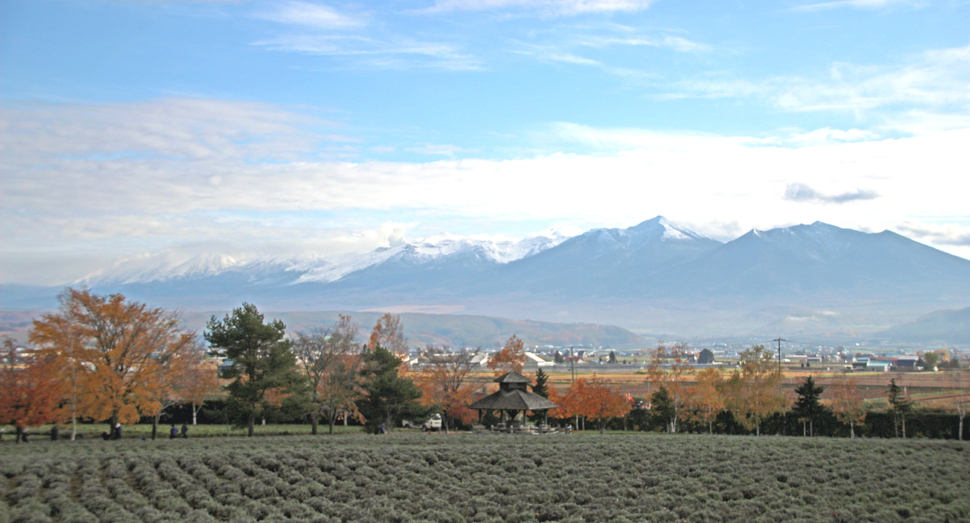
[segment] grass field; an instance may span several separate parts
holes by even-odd
[[[395,433],[385,436],[358,434],[144,441],[134,438],[117,441],[3,443],[0,447],[0,522],[228,521],[407,522],[665,522],[772,521],[783,522],[896,521],[970,522],[970,444],[944,441],[863,440],[683,435],[585,434],[539,436]]]

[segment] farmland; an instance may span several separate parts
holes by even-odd
[[[490,435],[422,435],[397,433],[386,436],[342,435],[330,437],[289,436],[236,439],[143,440],[9,443],[0,446],[0,522],[15,521],[339,521],[452,522],[615,521],[970,521],[970,444],[935,440],[848,440],[844,439],[633,434],[528,436]]]

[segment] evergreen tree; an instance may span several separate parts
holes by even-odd
[[[420,404],[419,400],[423,394],[421,389],[410,379],[398,376],[398,368],[402,362],[392,352],[378,345],[364,354],[364,362],[362,374],[364,395],[357,402],[358,411],[364,416],[368,430],[376,433],[379,426],[384,423],[389,430],[403,417],[426,417],[431,409]]]
[[[700,353],[698,359],[698,364],[710,364],[714,363],[714,353],[710,349],[704,348]]]
[[[887,397],[893,417],[895,435],[899,438],[899,432],[898,430],[900,423],[902,427],[902,437],[906,438],[905,425],[905,420],[907,415],[912,409],[912,403],[906,398],[902,388],[895,384],[895,379],[893,378],[887,392]]]
[[[803,422],[803,432],[806,420],[809,425],[809,435],[814,435],[814,420],[824,411],[824,407],[820,404],[819,400],[821,395],[824,391],[824,387],[818,386],[815,383],[812,376],[808,376],[801,385],[794,390],[798,397],[793,410]]]
[[[535,377],[535,383],[532,387],[532,392],[537,395],[541,396],[548,399],[549,395],[549,391],[547,383],[548,381],[548,375],[540,368],[538,368]]]
[[[651,395],[651,414],[656,417],[664,420],[667,427],[667,431],[672,433],[676,430],[674,426],[676,410],[674,402],[672,398],[669,394],[665,386],[660,386],[662,387]]]
[[[234,380],[227,386],[228,398],[227,405],[230,410],[246,421],[250,438],[254,434],[255,419],[269,414],[276,408],[281,397],[301,389],[304,379],[295,369],[296,362],[294,354],[290,349],[290,342],[284,339],[285,325],[280,319],[264,324],[264,317],[254,305],[245,302],[242,307],[235,309],[221,321],[212,316],[208,323],[204,336],[211,348],[213,354],[228,360],[229,364],[222,372],[222,378]]]

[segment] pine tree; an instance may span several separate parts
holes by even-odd
[[[399,376],[398,371],[402,361],[392,353],[378,344],[371,350],[365,353],[362,375],[364,395],[357,402],[358,409],[366,420],[367,427],[374,432],[383,422],[389,429],[404,416],[419,417],[425,416],[431,411],[419,403],[423,394],[421,389],[410,379]]]
[[[902,429],[902,437],[906,438],[905,425],[905,418],[912,409],[912,403],[906,398],[902,389],[895,383],[894,377],[887,392],[887,396],[891,411],[893,415],[894,427],[894,432],[897,438],[899,434],[898,428],[901,423]]]
[[[532,392],[537,395],[541,396],[548,399],[549,395],[549,389],[547,384],[548,380],[548,376],[540,367],[535,374],[535,383],[532,387]]]
[[[819,402],[820,396],[824,392],[825,388],[815,384],[812,376],[809,376],[794,390],[798,397],[793,410],[803,422],[803,432],[806,420],[809,425],[809,435],[814,435],[813,424],[814,420],[823,412],[824,408]]]
[[[229,394],[228,406],[247,421],[248,436],[253,436],[256,417],[263,417],[275,407],[276,400],[298,388],[304,383],[303,377],[295,371],[296,360],[289,341],[284,340],[285,324],[278,319],[264,324],[264,317],[254,305],[245,302],[242,307],[235,309],[221,321],[212,316],[208,323],[204,336],[215,354],[230,361],[223,373],[223,378],[234,380],[227,388]]]

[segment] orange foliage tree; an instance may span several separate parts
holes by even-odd
[[[789,398],[780,390],[781,377],[771,352],[759,345],[740,353],[740,371],[735,371],[729,379],[721,385],[725,395],[726,406],[732,413],[735,420],[748,430],[755,430],[757,435],[760,435],[760,427],[764,419],[777,412],[784,411]]]
[[[23,441],[25,428],[53,422],[57,419],[60,401],[63,395],[63,390],[56,371],[56,360],[49,356],[34,354],[17,354],[15,344],[11,338],[5,338],[3,344],[3,361],[0,367],[0,424],[11,424],[15,426],[17,443]]]
[[[436,404],[441,406],[444,415],[443,424],[447,434],[450,424],[456,419],[464,423],[471,423],[477,414],[466,406],[472,402],[472,388],[465,380],[474,368],[473,360],[478,353],[464,348],[459,351],[450,352],[446,346],[438,347],[429,344],[423,354],[427,361],[417,380],[417,384],[424,392],[421,401],[428,405]]]
[[[614,387],[606,383],[603,379],[593,376],[586,385],[585,396],[582,401],[582,407],[583,415],[597,424],[600,432],[604,433],[607,422],[613,418],[626,416],[631,408],[631,403],[628,397],[621,393]]]
[[[373,350],[378,346],[390,351],[399,358],[406,361],[405,357],[408,351],[408,340],[405,336],[403,323],[399,315],[394,315],[387,313],[378,319],[371,333],[368,343],[368,349]]]
[[[720,411],[724,409],[724,400],[719,389],[722,381],[720,370],[713,368],[705,368],[698,372],[696,376],[697,382],[690,394],[687,401],[693,418],[709,425],[709,433],[713,434],[713,422]]]
[[[153,424],[151,439],[156,440],[161,415],[169,408],[185,400],[184,392],[190,385],[190,380],[194,377],[188,372],[201,358],[203,348],[194,344],[179,344],[168,351],[157,355],[155,359],[156,371],[149,379],[145,380],[145,393],[150,401],[143,413],[151,416]]]
[[[63,366],[74,370],[78,389],[76,408],[77,415],[99,421],[106,420],[113,424],[138,422],[140,413],[153,413],[157,407],[157,395],[152,392],[158,390],[160,377],[168,372],[165,362],[194,347],[196,334],[183,331],[178,316],[160,308],[151,308],[141,303],[129,301],[120,293],[102,297],[83,290],[68,289],[59,296],[60,307],[58,312],[45,315],[34,322],[29,341],[42,349],[42,353],[69,364]]]
[[[854,427],[863,425],[867,414],[862,396],[859,392],[854,379],[842,374],[836,380],[832,387],[832,407],[835,417],[841,422],[848,425],[850,429],[850,437],[855,438]]]
[[[594,377],[588,380],[581,378],[573,382],[564,396],[550,390],[549,400],[560,406],[549,413],[558,418],[564,418],[575,417],[579,429],[579,418],[587,419],[596,423],[600,432],[604,433],[606,424],[613,418],[626,416],[632,407],[629,398],[607,383],[602,378]]]
[[[190,362],[185,371],[185,378],[180,394],[183,400],[191,405],[192,411],[192,424],[197,425],[197,414],[208,395],[218,392],[219,386],[217,365],[204,361],[201,356],[194,361]]]
[[[513,371],[521,373],[524,369],[525,357],[525,351],[523,342],[514,333],[506,342],[503,348],[492,355],[489,359],[487,366],[494,371],[495,376],[499,376]]]
[[[647,397],[651,397],[651,388],[664,389],[670,402],[670,416],[667,422],[669,432],[673,433],[677,432],[678,420],[689,415],[691,409],[689,403],[690,390],[686,383],[687,376],[693,373],[693,368],[688,361],[689,347],[685,342],[679,342],[669,348],[661,342],[656,349],[652,350],[645,380],[647,387]]]

